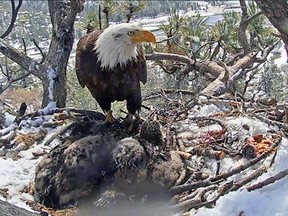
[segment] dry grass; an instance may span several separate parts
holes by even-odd
[[[25,112],[33,112],[41,108],[42,92],[42,88],[35,88],[29,89],[19,88],[15,89],[9,88],[11,89],[7,89],[4,93],[0,95],[0,100],[5,101],[12,105],[14,107],[19,108],[22,102],[25,102],[27,105],[27,111]]]

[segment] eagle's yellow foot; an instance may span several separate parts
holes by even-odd
[[[112,112],[110,109],[106,114],[106,118],[103,123],[106,124],[112,124],[113,122],[113,117]]]

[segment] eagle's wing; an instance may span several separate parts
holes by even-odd
[[[83,88],[87,85],[87,82],[91,81],[89,78],[88,74],[92,72],[94,71],[92,70],[91,72],[91,62],[95,62],[95,66],[93,69],[95,70],[97,62],[97,56],[95,53],[94,49],[95,43],[102,32],[103,31],[94,31],[82,37],[78,42],[76,50],[75,65],[76,73],[78,80],[80,84]]]
[[[144,84],[147,82],[147,68],[145,55],[144,50],[142,46],[143,45],[138,45],[138,64],[139,62],[138,71],[138,76],[140,81]]]

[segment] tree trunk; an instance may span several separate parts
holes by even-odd
[[[56,103],[56,106],[60,108],[65,107],[66,99],[66,73],[67,65],[74,41],[74,24],[77,13],[81,12],[84,8],[84,0],[70,0],[72,1],[62,0],[56,1],[52,0],[48,0],[49,9],[52,26],[52,35],[49,50],[45,61],[41,64],[9,45],[5,40],[0,38],[0,52],[36,76],[42,81],[43,91],[42,107],[46,107],[51,102]]]
[[[69,58],[72,48],[74,40],[74,22],[76,18],[77,13],[83,10],[82,4],[81,6],[82,1],[73,1],[69,2],[65,1],[60,1],[48,0],[50,16],[52,25],[52,36],[49,51],[44,63],[42,81],[43,88],[43,92],[42,107],[46,106],[51,102],[56,102],[56,106],[60,108],[65,107],[66,103],[66,98],[67,94],[66,89],[66,74],[67,66]]]
[[[109,12],[105,12],[106,28],[110,27],[109,26]]]
[[[273,26],[280,32],[281,36],[282,39],[285,44],[285,48],[288,55],[288,4],[286,0],[256,0],[256,2],[258,6],[265,14]],[[288,63],[288,58],[287,61]]]
[[[55,34],[53,34],[50,46],[49,53],[47,56],[43,69],[43,75],[42,79],[43,91],[42,107],[47,106],[51,102],[55,101],[57,107],[62,108],[60,107],[65,107],[66,101],[66,94],[67,96],[66,87],[66,73],[67,65],[72,47],[74,39],[74,31],[72,28],[70,32],[63,32],[61,37],[59,37]]]

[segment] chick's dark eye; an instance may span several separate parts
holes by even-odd
[[[130,36],[134,35],[134,31],[130,31],[126,34],[128,34],[128,36]]]

